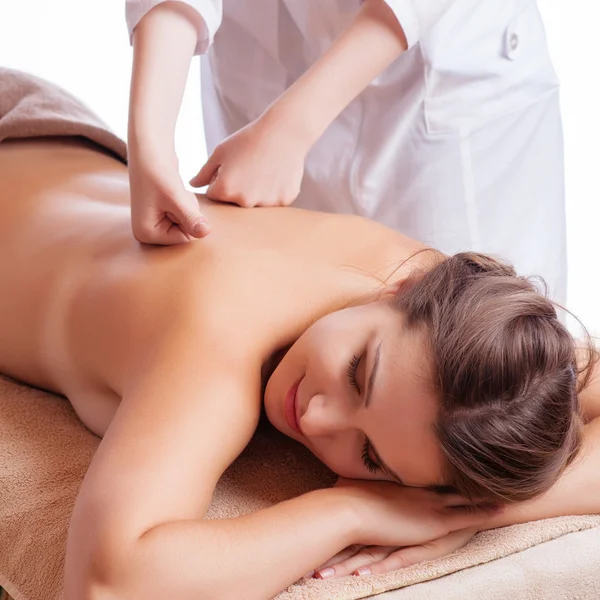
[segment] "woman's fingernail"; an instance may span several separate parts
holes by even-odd
[[[324,579],[332,577],[336,574],[333,568],[326,568],[316,572],[316,577],[319,578]]]
[[[371,570],[367,567],[361,567],[355,571],[356,575],[361,576],[371,575]]]

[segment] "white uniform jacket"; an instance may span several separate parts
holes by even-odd
[[[543,25],[535,0],[388,0],[405,32],[410,47],[339,115],[309,152],[302,187],[296,206],[327,211],[357,213],[377,220],[448,253],[469,249],[500,255],[513,261],[520,273],[543,275],[556,299],[564,301],[566,281],[566,255],[562,133],[556,75],[549,58]],[[202,57],[202,92],[205,126],[209,154],[221,140],[256,118],[327,49],[356,14],[361,0],[184,0],[203,16],[204,30],[196,50]],[[126,12],[130,35],[145,13],[163,0],[126,0]]]

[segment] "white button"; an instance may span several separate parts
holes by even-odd
[[[504,44],[503,53],[505,57],[510,60],[516,60],[523,50],[523,37],[522,37],[518,21],[514,21],[505,31],[504,38]]]

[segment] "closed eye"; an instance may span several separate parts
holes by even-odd
[[[357,391],[360,395],[361,391],[356,378],[356,374],[361,361],[361,357],[354,355],[351,360],[348,369],[348,377],[351,387]]]
[[[369,439],[365,436],[362,453],[362,459],[365,466],[372,474],[376,474],[380,470],[380,466],[371,459],[370,452],[370,448],[371,448]]]

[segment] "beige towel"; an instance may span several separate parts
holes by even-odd
[[[100,440],[84,428],[66,400],[0,378],[0,584],[17,600],[60,600],[62,596],[62,573],[68,523],[79,485]],[[328,581],[310,580],[297,583],[281,593],[277,600],[352,600],[436,578],[517,552],[570,532],[583,530],[600,525],[600,516],[558,518],[479,534],[469,545],[450,556],[385,575],[364,578],[354,577]],[[209,514],[210,518],[225,518],[247,513],[315,488],[333,483],[332,475],[301,446],[269,428],[259,431],[247,449],[224,475],[218,485]]]
[[[505,557],[471,568],[462,570],[436,579],[377,595],[373,600],[571,600],[598,600],[600,596],[600,527],[571,533]]]
[[[8,139],[53,136],[77,136],[84,137],[108,150],[125,163],[127,159],[126,145],[121,139],[112,133],[104,123],[77,99],[60,87],[26,73],[0,67],[0,143]]]

